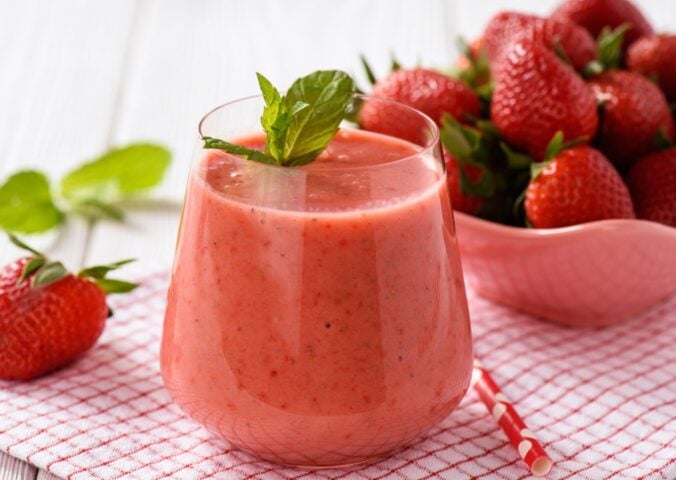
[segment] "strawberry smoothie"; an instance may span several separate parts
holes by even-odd
[[[303,167],[283,168],[256,163],[219,151],[206,151],[194,168],[188,187],[166,315],[161,357],[163,379],[173,398],[189,415],[235,445],[267,459],[287,464],[310,466],[346,465],[364,461],[407,443],[447,416],[458,404],[469,386],[472,358],[468,313],[452,215],[441,163],[417,146],[389,136],[342,128],[319,158]],[[237,143],[257,149],[265,142],[261,134],[240,138]]]

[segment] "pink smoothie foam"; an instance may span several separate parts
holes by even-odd
[[[191,416],[238,447],[271,460],[294,465],[319,466],[357,463],[408,443],[448,415],[457,406],[469,386],[472,356],[468,314],[452,216],[444,175],[412,144],[379,134],[343,128],[315,162],[283,172],[218,151],[207,152],[195,168],[188,187],[165,322],[161,359],[164,381],[174,400]],[[260,134],[237,141],[258,148],[265,140]]]

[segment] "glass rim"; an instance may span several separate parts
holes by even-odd
[[[377,134],[391,137],[418,146],[420,150],[412,154],[403,156],[387,162],[372,165],[354,166],[330,169],[325,169],[319,170],[324,172],[333,171],[347,171],[368,169],[372,169],[382,167],[387,167],[414,159],[418,159],[422,155],[434,155],[434,150],[440,142],[440,130],[438,125],[433,119],[423,112],[405,104],[387,98],[371,95],[355,93],[352,98],[359,98],[363,100],[374,99],[396,106],[412,113],[420,117],[432,133],[431,137],[427,140],[426,145],[422,146],[396,136],[378,132],[372,132]],[[203,132],[205,124],[211,116],[224,109],[233,105],[242,103],[256,99],[263,99],[263,94],[257,94],[244,97],[229,101],[215,107],[202,116],[198,123],[197,133],[200,139],[205,136]],[[267,168],[275,170],[279,169],[287,172],[297,170],[299,167],[293,167],[262,163],[260,162],[253,162],[263,168]],[[240,159],[244,162],[252,162],[252,161],[230,153],[225,152],[229,157]],[[354,130],[362,130],[366,132],[371,132],[370,130],[364,130],[358,127]],[[442,161],[442,168],[445,170],[444,162]]]

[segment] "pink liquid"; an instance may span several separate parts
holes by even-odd
[[[448,415],[460,401],[468,388],[472,357],[469,322],[455,233],[444,176],[419,159],[395,160],[418,153],[416,146],[393,138],[365,132],[342,129],[319,159],[290,173],[285,183],[274,170],[274,182],[263,178],[270,169],[217,152],[208,153],[194,171],[189,184],[167,310],[161,358],[164,381],[174,400],[191,416],[238,447],[279,463],[312,466],[344,465],[368,460],[409,442]],[[345,167],[380,166],[346,173]],[[262,137],[244,139],[250,145],[262,144]]]

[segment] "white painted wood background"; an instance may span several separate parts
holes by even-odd
[[[492,14],[505,8],[546,14],[557,1],[553,0],[167,0],[0,0],[0,179],[23,167],[46,170],[55,181],[71,167],[104,151],[107,147],[137,140],[156,140],[169,146],[175,154],[170,174],[155,196],[163,201],[147,202],[130,213],[125,224],[105,221],[94,225],[72,218],[60,233],[37,239],[37,243],[75,268],[79,265],[135,256],[143,270],[166,269],[170,265],[186,176],[196,138],[196,125],[201,115],[222,102],[257,92],[254,71],[262,71],[278,85],[285,86],[297,76],[319,68],[341,68],[359,74],[358,53],[366,54],[379,72],[385,73],[391,50],[405,64],[448,65],[456,58],[455,39],[460,34],[470,39],[479,33]],[[676,30],[676,0],[636,0],[659,30]],[[55,480],[52,476],[0,453],[0,480]],[[17,250],[0,237],[0,266],[18,255]]]

